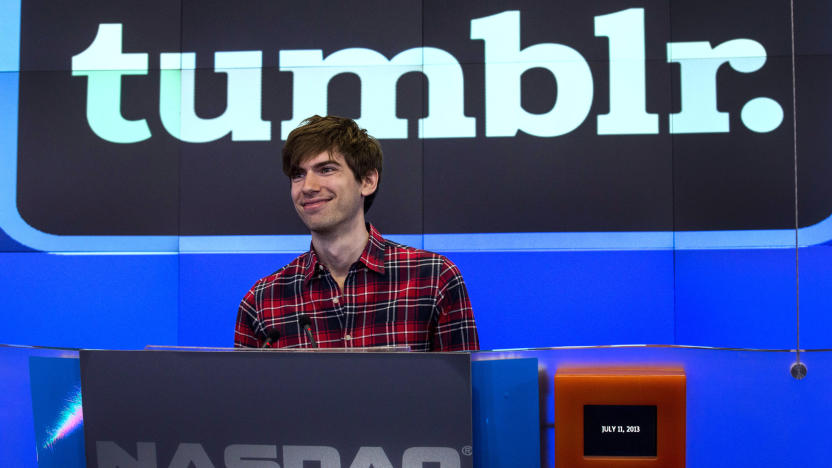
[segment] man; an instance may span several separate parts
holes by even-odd
[[[478,350],[478,335],[466,288],[458,268],[444,256],[389,242],[371,225],[365,223],[365,213],[370,207],[378,189],[382,170],[382,153],[379,143],[348,118],[312,116],[291,132],[283,148],[283,171],[291,180],[291,199],[298,214],[312,234],[311,249],[275,273],[259,280],[245,296],[239,307],[235,332],[235,347],[307,347],[314,346],[340,348],[406,345],[416,351]]]

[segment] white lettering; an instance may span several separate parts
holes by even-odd
[[[609,37],[610,97],[610,113],[597,116],[598,135],[615,134],[657,134],[659,130],[658,115],[646,113],[645,33],[643,8],[633,8],[595,17],[595,35]]]
[[[280,468],[279,464],[273,460],[277,458],[277,447],[274,445],[260,445],[236,444],[226,447],[224,454],[224,459],[226,468]]]
[[[744,73],[751,73],[761,68],[766,61],[767,55],[764,47],[756,41],[748,39],[733,39],[712,48],[709,42],[680,42],[667,44],[667,61],[679,63],[681,68],[681,112],[669,115],[670,133],[723,133],[729,131],[729,113],[717,111],[717,97],[716,76],[718,69],[727,62],[734,70]],[[775,111],[771,102],[779,109],[779,105],[770,100],[765,102],[763,110],[770,112]]]
[[[475,138],[477,120],[464,114],[464,76],[458,60],[447,51],[433,47],[417,47],[404,50],[390,59],[370,48],[348,48],[336,51],[324,58],[322,50],[278,50],[279,70],[293,73],[292,118],[280,124],[280,139],[284,139],[304,119],[313,114],[327,114],[329,81],[341,74],[355,74],[359,79],[361,88],[359,124],[379,139],[407,139],[408,120],[396,117],[396,89],[401,76],[414,72],[423,74],[428,82],[427,116],[419,119],[418,138]],[[470,20],[470,39],[484,41],[485,137],[512,137],[521,131],[537,137],[554,137],[570,133],[586,120],[594,98],[593,76],[585,58],[573,48],[559,43],[539,43],[521,49],[521,12],[514,10]],[[270,141],[272,124],[262,119],[262,51],[214,52],[214,72],[227,75],[226,107],[221,115],[206,119],[196,115],[196,53],[160,53],[159,113],[164,129],[177,139],[191,143],[211,142],[230,134],[233,141]],[[594,17],[594,36],[609,39],[609,113],[597,115],[598,135],[658,134],[658,114],[647,112],[645,9],[632,8]],[[708,41],[666,43],[667,62],[680,64],[681,112],[669,114],[670,134],[729,132],[729,113],[718,111],[716,74],[726,62],[734,70],[745,74],[759,70],[767,60],[766,49],[752,39],[731,39],[713,48]],[[122,24],[99,24],[96,36],[87,48],[72,58],[72,75],[87,77],[86,116],[91,129],[102,139],[116,143],[137,143],[152,136],[146,119],[128,120],[121,113],[122,77],[148,74],[148,54],[122,52]],[[522,107],[522,75],[530,69],[544,69],[554,77],[557,93],[553,106],[542,114],[533,114]],[[744,104],[740,117],[746,127],[755,132],[769,132],[782,125],[784,109],[770,97],[755,97]]]
[[[198,117],[195,110],[195,81],[196,55],[192,53],[161,53],[160,58],[160,116],[165,129],[173,136],[183,141],[194,143],[208,142],[221,138],[230,132],[233,141],[271,140],[271,123],[261,120],[261,81],[262,53],[258,51],[215,52],[215,72],[227,74],[227,107],[223,114],[215,118],[205,119]]]
[[[215,468],[201,444],[195,443],[180,443],[170,463],[169,468],[190,468],[192,464],[196,468]]]
[[[429,86],[428,105],[428,116],[420,120],[420,138],[459,137],[475,137],[475,118],[463,116],[464,85],[461,67],[454,57],[445,51],[431,47],[407,49],[389,60],[379,53],[370,49],[354,48],[340,50],[323,59],[321,50],[299,50],[279,51],[280,70],[293,72],[294,78],[293,101],[293,119],[281,123],[281,138],[286,139],[291,131],[310,115],[327,113],[327,85],[332,78],[343,73],[352,73],[358,76],[361,82],[361,117],[355,122],[377,138],[398,139],[407,138],[407,120],[395,117],[396,82],[404,73],[421,72],[427,77]]]
[[[382,447],[361,447],[357,453],[350,467],[351,468],[394,468],[389,460]]]
[[[341,468],[340,456],[339,452],[333,447],[325,446],[294,446],[290,445],[283,447],[283,458],[284,468],[304,468],[304,462],[316,462],[320,463],[320,468]]]
[[[452,448],[444,447],[415,447],[406,449],[403,455],[402,468],[423,468],[424,463],[438,463],[440,468],[460,468],[461,462],[458,452]]]
[[[157,468],[156,444],[152,442],[137,442],[136,458],[112,441],[96,441],[97,468]],[[242,444],[231,444],[224,449],[224,467],[229,468],[281,468],[276,460],[279,448],[274,445]],[[341,459],[339,451],[333,446],[305,446],[287,445],[282,447],[283,463],[284,468],[303,468],[306,462],[315,464],[321,468],[341,468]],[[402,468],[422,468],[425,463],[438,463],[440,468],[459,468],[461,464],[459,453],[455,449],[448,447],[413,447],[405,450],[402,456]],[[173,468],[215,468],[202,443],[179,443],[168,467]],[[349,468],[394,468],[383,448],[379,446],[368,446],[360,447]]]
[[[101,138],[116,143],[135,143],[149,138],[151,134],[145,119],[133,120],[125,120],[121,113],[121,87],[123,75],[146,75],[148,68],[148,53],[122,53],[122,24],[100,24],[95,38],[88,48],[72,57],[72,76],[87,76],[87,86],[86,113],[88,122],[92,130]]]
[[[156,447],[154,442],[137,442],[136,457],[134,458],[114,442],[110,441],[96,441],[96,459],[98,468],[157,468],[156,457]]]
[[[548,43],[533,45],[520,51],[520,11],[507,11],[502,13],[471,21],[471,39],[481,39],[485,41],[486,137],[513,137],[519,129],[534,136],[551,137],[565,134],[575,129],[584,121],[592,104],[593,92],[593,79],[587,62],[577,51],[565,45]],[[531,68],[544,68],[554,75],[557,85],[556,101],[551,110],[539,115],[530,113],[521,107],[521,75]]]

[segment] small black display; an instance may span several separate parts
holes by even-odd
[[[625,456],[653,457],[657,456],[657,407],[648,405],[584,405],[584,456]]]

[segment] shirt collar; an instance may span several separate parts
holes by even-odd
[[[366,265],[370,269],[380,274],[384,274],[385,270],[384,262],[385,258],[385,241],[371,223],[367,224],[369,235],[368,243],[359,259],[359,261]]]
[[[385,270],[384,262],[385,254],[385,241],[371,223],[366,224],[369,234],[368,242],[358,261],[362,263],[368,268],[380,274],[384,274]],[[317,255],[310,243],[310,248],[303,265],[304,283],[307,283],[312,277],[317,269],[322,268],[323,264],[319,262]]]
[[[310,249],[305,255],[303,266],[304,284],[307,284],[315,273],[316,269],[318,269],[320,264],[318,260],[317,256],[310,243]]]

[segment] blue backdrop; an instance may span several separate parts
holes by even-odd
[[[475,138],[383,138],[391,173],[370,218],[395,240],[443,253],[459,265],[468,285],[484,349],[625,343],[651,343],[787,349],[797,346],[797,265],[794,220],[788,1],[765,2],[742,18],[722,13],[715,4],[696,12],[686,2],[610,1],[568,8],[518,0],[510,5],[477,4],[471,12],[459,5],[446,11],[430,0],[412,2],[390,13],[390,21],[431,26],[397,34],[393,45],[373,35],[325,37],[305,44],[281,35],[281,50],[320,46],[330,52],[359,45],[378,48],[388,57],[410,46],[443,46],[463,65],[466,118],[476,118]],[[172,172],[122,173],[110,180],[113,159],[129,159],[145,147],[109,143],[93,134],[83,116],[86,77],[72,76],[71,58],[91,46],[98,26],[124,21],[124,52],[150,55],[150,69],[180,28],[189,43],[174,50],[199,50],[199,68],[210,68],[210,49],[266,47],[247,25],[213,36],[210,12],[189,0],[164,19],[164,34],[155,35],[146,10],[126,1],[85,5],[81,26],[54,18],[49,2],[2,0],[0,8],[0,342],[53,346],[124,349],[149,345],[232,346],[236,305],[255,280],[281,267],[310,245],[308,236],[300,236],[277,165],[258,167],[248,149],[226,136],[216,142],[193,144],[174,140],[149,116],[157,147],[174,154],[165,167]],[[486,138],[482,41],[470,39],[486,18],[514,18],[511,8],[521,12],[522,48],[536,44],[551,52],[555,41],[573,45],[591,64],[594,96],[587,120],[568,135],[533,135],[529,127],[508,138]],[[797,9],[796,37],[800,112],[802,161],[810,167],[799,173],[801,209],[808,213],[800,225],[800,347],[832,348],[830,308],[832,219],[828,210],[829,137],[825,127],[832,102],[818,83],[828,83],[832,53],[828,32],[828,4]],[[734,39],[759,43],[769,60],[760,72],[737,71],[733,62],[714,75],[716,88],[733,90],[720,95],[719,110],[730,115],[731,129],[672,135],[668,116],[680,114],[681,67],[667,44],[725,44]],[[616,21],[646,37],[647,109],[660,123],[653,135],[600,135],[600,122],[621,95],[607,65],[620,32],[611,31]],[[94,177],[131,184],[134,175],[175,181],[157,194],[155,184],[140,184],[132,206],[110,205],[107,197],[91,198],[89,207],[62,207],[61,192],[49,192],[90,152],[97,156]],[[786,113],[771,130],[751,130],[732,97],[744,89],[773,98]],[[493,216],[503,223],[515,208],[530,227],[561,223],[559,216],[571,216],[563,230],[462,232],[508,199],[509,213]],[[554,65],[540,64],[522,75],[521,105],[534,118],[553,104],[551,75],[530,73]],[[281,121],[292,108],[288,93],[269,92],[264,83],[263,114],[271,119],[274,144],[263,153],[277,155]],[[134,207],[166,190],[176,195],[164,209],[180,216],[156,234],[152,209],[140,219]],[[360,114],[363,101],[341,99],[351,88],[336,80],[330,83],[328,108]],[[417,93],[397,92],[398,106],[419,108],[422,114],[408,117],[412,137],[426,111],[427,97],[419,84]],[[52,207],[68,232],[45,232],[23,214]],[[470,176],[466,168],[489,147],[514,148],[517,154],[490,155],[492,173]],[[125,78],[124,107],[134,109],[157,94]],[[242,198],[265,200],[275,212],[258,213],[235,198],[249,183],[266,184]],[[238,219],[268,219],[267,226],[242,226],[239,235],[212,228]],[[50,98],[57,109],[43,127],[19,117],[48,106]],[[263,78],[295,73],[275,68],[279,49],[264,52]],[[200,74],[197,98],[205,101],[222,87]],[[29,39],[53,27],[42,39],[56,49],[68,40],[75,41],[59,54]],[[47,84],[64,79],[67,94],[51,96]],[[78,183],[66,194],[83,200],[89,185]],[[575,198],[557,199],[550,187],[570,188]],[[554,30],[535,13],[538,8],[564,28]],[[92,214],[95,226],[75,225],[76,216]],[[475,201],[458,208],[459,197],[442,197],[446,190]],[[216,179],[199,180],[211,160]],[[313,7],[296,7],[300,19],[316,13]],[[101,234],[109,228],[150,232]],[[222,99],[200,113],[221,112]],[[52,194],[32,204],[38,189]],[[356,3],[356,8],[375,8],[370,0]],[[528,153],[528,148],[545,151],[544,159]],[[76,146],[63,144],[83,132]],[[635,177],[618,181],[616,171]],[[229,183],[216,189],[210,180]],[[628,93],[640,83],[626,82]],[[402,184],[415,192],[396,192]],[[760,81],[732,81],[760,76]]]

